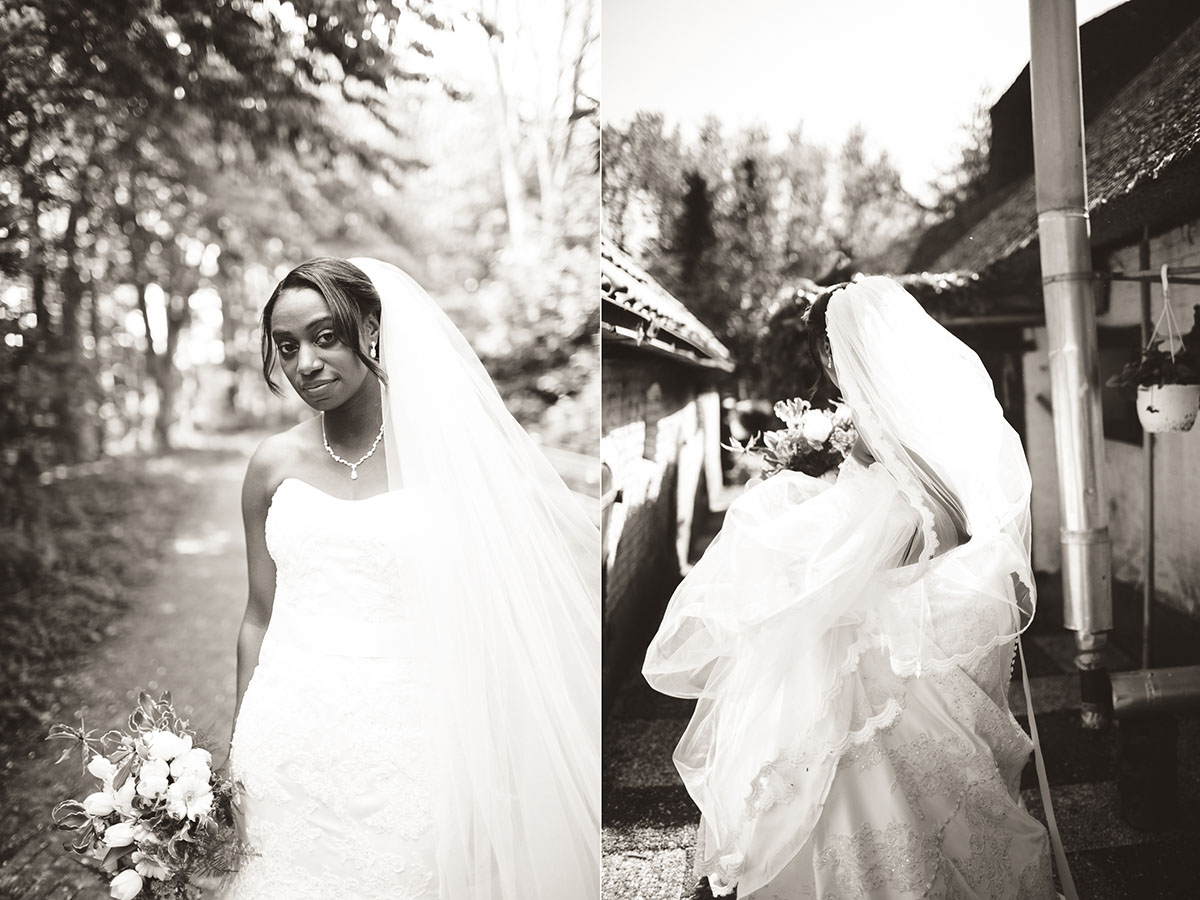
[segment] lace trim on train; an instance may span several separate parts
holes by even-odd
[[[867,714],[871,704],[868,693],[857,699],[853,721],[861,723],[840,742],[815,750],[784,755],[761,768],[747,799],[747,814],[738,834],[749,834],[752,821],[777,804],[790,802],[799,791],[794,773],[834,754],[839,772],[854,768],[863,771],[889,764],[896,775],[891,786],[905,797],[905,807],[921,823],[928,818],[920,800],[924,797],[956,797],[954,811],[943,820],[921,828],[898,822],[879,829],[866,823],[857,832],[828,839],[816,862],[835,871],[840,897],[866,897],[882,886],[921,891],[917,896],[942,896],[931,889],[953,868],[957,877],[977,885],[1012,883],[1012,873],[1001,868],[1013,838],[1010,830],[996,826],[1015,806],[1021,772],[1032,744],[1004,704],[997,704],[962,671],[927,674],[957,720],[983,739],[990,752],[979,752],[961,735],[936,738],[926,733],[898,748],[888,747],[885,740],[903,713],[906,690],[886,700],[877,712]],[[707,876],[715,897],[732,893],[743,873],[744,853],[728,845],[698,861],[697,871]],[[962,859],[942,857],[941,842],[947,825],[959,815],[965,815],[971,830],[970,853]],[[977,675],[984,683],[1000,682],[1006,690],[1005,653],[997,653]],[[1027,877],[1040,885],[1038,872],[1029,872]],[[861,658],[864,648],[856,648],[856,659]],[[1002,896],[984,891],[983,896]]]

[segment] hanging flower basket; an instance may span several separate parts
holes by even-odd
[[[1139,386],[1137,392],[1137,414],[1144,430],[1154,433],[1190,430],[1195,422],[1200,404],[1200,384],[1166,384],[1162,385]]]
[[[1190,430],[1195,422],[1200,404],[1200,305],[1195,306],[1193,327],[1188,334],[1182,335],[1174,328],[1168,300],[1164,313],[1168,320],[1169,349],[1162,349],[1163,341],[1151,339],[1150,344],[1119,373],[1106,382],[1110,387],[1137,388],[1136,404],[1139,421],[1147,432],[1157,433]],[[1180,346],[1176,349],[1176,335]]]

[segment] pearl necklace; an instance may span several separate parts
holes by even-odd
[[[321,419],[322,435],[324,447],[333,460],[350,468],[350,478],[355,481],[358,477],[357,469],[374,454],[384,433],[384,425],[382,421],[379,431],[367,453],[356,462],[352,463],[336,454],[330,446],[326,434],[324,413],[322,413]]]

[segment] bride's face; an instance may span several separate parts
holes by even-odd
[[[270,316],[271,336],[276,346],[284,374],[300,396],[310,407],[322,411],[338,407],[360,390],[371,373],[351,347],[338,338],[328,305],[320,293],[310,288],[297,288],[283,292],[277,299]]]

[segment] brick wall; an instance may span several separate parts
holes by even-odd
[[[621,498],[609,511],[605,536],[604,657],[604,686],[608,697],[631,665],[637,664],[686,563],[696,502],[706,495],[699,486],[709,476],[719,453],[718,399],[704,371],[645,354],[614,358],[606,353],[603,362],[603,390],[601,459],[612,470],[613,486],[621,491]]]

